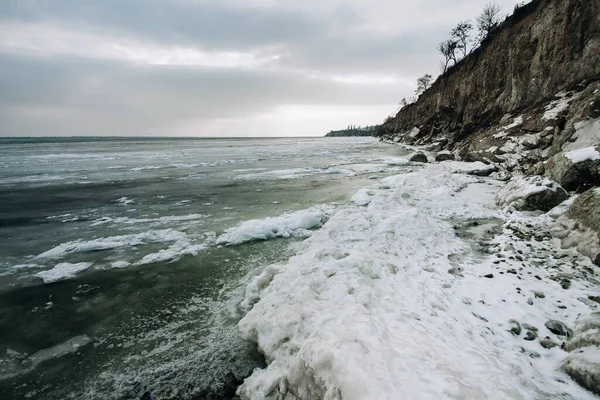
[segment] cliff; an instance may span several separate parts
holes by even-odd
[[[487,37],[480,47],[444,74],[413,104],[409,105],[377,129],[376,135],[385,140],[421,145],[432,144],[434,150],[448,149],[465,159],[471,158],[501,164],[510,169],[517,167],[526,169],[541,159],[556,154],[575,131],[575,124],[587,117],[599,118],[600,98],[597,91],[600,75],[600,2],[577,0],[536,0],[520,8]],[[532,157],[528,160],[508,160],[501,154],[515,151],[498,151],[506,142],[527,134],[536,134],[535,141],[540,142],[539,153],[549,149],[543,157]],[[495,151],[484,154],[490,148]]]

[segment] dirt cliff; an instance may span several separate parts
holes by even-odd
[[[385,140],[420,145],[430,145],[432,150],[452,150],[459,158],[479,160],[496,164],[511,171],[515,168],[525,170],[561,151],[564,144],[574,140],[578,124],[600,116],[600,2],[579,0],[536,0],[519,8],[485,39],[480,47],[444,74],[413,104],[406,107],[376,130],[376,135]]]

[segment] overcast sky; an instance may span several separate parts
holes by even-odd
[[[487,0],[301,0],[0,0],[0,136],[108,135],[113,136],[281,136],[322,135],[332,129],[379,123],[397,110],[400,99],[412,95],[416,78],[426,73],[438,75],[440,58],[436,53],[436,46],[459,20],[476,16]],[[496,0],[505,13],[511,12],[516,0]]]

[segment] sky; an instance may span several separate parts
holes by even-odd
[[[437,43],[447,38],[449,30],[458,22],[467,18],[474,19],[488,0],[301,0],[0,0],[0,136],[321,136],[331,130],[344,128],[349,125],[375,125],[396,112],[400,99],[413,95],[416,79],[426,73],[438,76],[441,57],[436,52]],[[516,0],[496,0],[505,13],[511,13]]]

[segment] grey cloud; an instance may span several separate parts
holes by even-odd
[[[117,33],[148,39],[157,42],[185,45],[198,45],[205,49],[236,50],[276,44],[296,39],[322,36],[328,28],[326,22],[312,15],[289,11],[278,8],[267,9],[261,8],[238,8],[228,7],[218,1],[202,2],[186,0],[112,0],[92,1],[70,0],[36,1],[3,0],[0,5],[0,20],[29,22],[52,21],[68,25],[77,29]]]
[[[320,105],[364,105],[395,104],[400,87],[392,85],[349,85],[323,80],[316,80],[297,73],[252,69],[224,69],[170,66],[154,66],[60,57],[48,58],[0,54],[0,118],[3,122],[0,134],[8,136],[40,132],[47,134],[81,134],[82,127],[90,131],[85,134],[126,134],[143,135],[158,125],[166,126],[190,119],[206,120],[239,117],[267,111],[277,106],[291,104]]]

